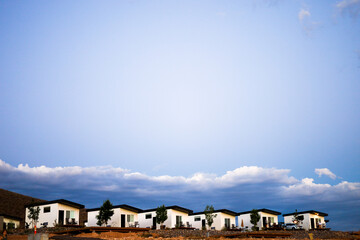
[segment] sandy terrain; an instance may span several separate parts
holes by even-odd
[[[127,240],[141,240],[145,239],[152,240],[156,239],[157,240],[180,240],[191,239],[198,240],[202,239],[211,240],[229,240],[229,238],[222,238],[224,237],[217,238],[209,237],[211,238],[195,237],[171,237],[167,238],[161,237],[155,232],[151,233],[146,232],[144,233],[128,233],[110,232],[106,232],[98,233],[92,232],[94,233],[82,233],[74,236],[72,236],[76,238],[72,238],[69,236],[64,236],[64,239],[69,240],[84,240],[88,239],[90,240],[93,238],[108,240],[118,240],[122,239]],[[360,239],[360,233],[358,232],[359,235],[348,235],[350,234],[342,235],[338,234],[345,234],[345,232],[341,232],[339,233],[333,232],[334,235],[332,237],[328,238],[325,236],[321,236],[321,238],[314,238],[314,240],[322,239],[352,239],[352,240],[356,239]],[[27,235],[18,235],[12,234],[8,236],[8,240],[27,240]],[[287,238],[290,239],[309,239],[309,236],[303,234],[302,237],[298,237],[294,236],[296,238]],[[235,240],[237,239],[242,240],[253,240],[253,238],[232,238]],[[61,239],[60,235],[49,234],[49,239],[53,236],[57,236],[57,239]],[[266,238],[269,240],[279,240],[285,238]]]

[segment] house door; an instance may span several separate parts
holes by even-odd
[[[263,226],[262,227],[266,228],[267,226],[267,221],[266,217],[262,217],[263,222]]]
[[[205,219],[203,219],[202,222],[202,227],[204,228],[206,225]]]
[[[59,210],[59,214],[58,221],[59,225],[64,225],[64,211],[63,210]]]
[[[121,214],[121,224],[120,225],[123,229],[125,226],[126,215],[125,214]]]
[[[156,217],[153,217],[153,224],[152,229],[156,229]]]
[[[314,219],[314,218],[309,219],[311,220],[311,229],[314,229],[315,228]]]

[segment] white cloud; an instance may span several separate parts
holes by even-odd
[[[16,182],[19,178],[37,186],[61,186],[70,189],[82,189],[102,191],[125,192],[123,191],[145,194],[154,192],[165,195],[169,193],[183,193],[191,191],[208,192],[215,190],[234,188],[251,185],[264,186],[272,186],[280,189],[284,195],[294,194],[306,196],[316,194],[330,193],[339,192],[358,192],[360,188],[358,183],[350,183],[345,181],[337,185],[323,184],[316,184],[312,178],[305,178],[300,181],[290,175],[290,169],[263,168],[256,166],[245,166],[228,171],[224,174],[219,176],[215,174],[205,173],[196,173],[190,177],[162,175],[160,176],[150,176],[145,174],[111,166],[87,167],[56,167],[52,168],[44,166],[36,167],[21,164],[16,167],[13,167],[0,159],[0,171],[8,183]],[[320,176],[325,175],[335,179],[336,175],[326,168],[315,169],[316,174]]]
[[[298,181],[293,177],[289,176],[290,170],[286,169],[265,168],[254,166],[244,166],[231,171],[227,171],[224,175],[217,176],[216,174],[202,173],[196,173],[190,177],[162,175],[160,176],[151,176],[141,173],[119,168],[115,168],[110,166],[88,167],[81,167],[77,166],[69,167],[56,167],[52,168],[44,166],[36,167],[31,167],[26,164],[20,164],[16,168],[0,160],[0,170],[10,173],[20,175],[24,178],[30,179],[31,181],[44,182],[48,184],[58,184],[71,180],[72,182],[71,187],[85,187],[89,189],[93,188],[97,190],[120,190],[132,183],[140,183],[141,188],[147,188],[154,189],[158,186],[173,186],[182,187],[182,192],[184,189],[189,190],[205,191],[213,189],[229,188],[244,184],[262,183],[285,184],[293,184]],[[177,188],[164,188],[164,193],[170,189],[179,189]]]
[[[291,171],[287,169],[263,168],[254,166],[247,167],[249,166],[243,166],[245,167],[238,168],[232,171],[228,171],[225,175],[215,178],[215,184],[222,186],[233,186],[237,184],[255,183],[268,182],[275,182],[279,183],[286,184],[297,182],[295,178],[287,176]]]
[[[344,181],[340,183],[335,185],[325,184],[320,184],[314,183],[314,179],[310,178],[304,178],[301,182],[291,185],[282,187],[282,194],[284,197],[288,197],[292,198],[298,196],[305,196],[309,197],[314,201],[318,200],[321,201],[338,201],[346,199],[357,199],[357,202],[360,197],[360,182],[350,182]]]
[[[311,18],[311,14],[309,10],[303,8],[299,10],[298,17],[298,18],[304,32],[308,35],[309,35],[316,29],[320,26],[320,23],[312,20]]]
[[[13,167],[0,159],[0,172],[4,178],[3,184],[13,185],[18,183],[20,185],[27,181],[29,186],[36,186],[40,188],[47,188],[60,187],[69,190],[79,189],[83,190],[124,193],[128,193],[141,196],[165,196],[195,192],[199,194],[207,194],[215,191],[227,191],[227,189],[241,189],[239,190],[234,190],[246,193],[245,187],[249,190],[257,192],[269,191],[270,188],[280,193],[280,195],[286,198],[297,196],[312,196],[316,198],[324,197],[329,200],[334,199],[340,199],[345,196],[354,197],[360,197],[360,183],[353,183],[344,181],[336,185],[324,184],[316,184],[312,178],[305,178],[300,181],[290,175],[290,169],[263,168],[256,166],[245,166],[228,171],[224,174],[219,176],[215,174],[203,173],[196,173],[190,177],[162,175],[160,176],[150,176],[145,174],[111,166],[87,167],[56,167],[52,168],[44,166],[36,167],[21,164],[16,167]],[[325,175],[335,179],[336,175],[326,168],[315,169],[316,174],[320,176]],[[253,185],[254,189],[248,187]]]
[[[339,2],[336,5],[337,10],[342,14],[347,14],[354,18],[358,17],[360,14],[360,0],[343,0]]]
[[[329,184],[318,184],[314,183],[314,179],[310,178],[303,178],[302,181],[297,184],[292,185],[282,188],[286,191],[284,193],[287,195],[297,195],[314,196],[312,195],[322,194],[332,186]]]
[[[335,179],[338,177],[327,168],[317,168],[316,167],[315,172],[320,178],[323,175],[330,177],[331,179]]]
[[[298,14],[298,17],[300,21],[303,21],[305,17],[310,17],[310,15],[311,15],[309,11],[304,9],[301,9]]]

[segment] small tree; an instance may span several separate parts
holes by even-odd
[[[113,209],[112,211],[113,206],[111,202],[108,200],[106,200],[100,208],[99,213],[100,214],[96,216],[97,220],[98,218],[97,225],[102,226],[103,224],[107,225],[108,221],[110,220],[114,213]]]
[[[260,216],[257,209],[253,209],[250,214],[250,222],[254,225],[252,229],[255,231],[256,229],[257,231],[257,224],[260,219]]]
[[[297,211],[297,210],[296,208],[293,219],[291,220],[297,225],[298,225],[304,220],[304,216],[303,215],[299,215]]]
[[[204,211],[206,220],[209,227],[211,230],[211,227],[214,221],[214,219],[217,215],[218,214],[214,214],[214,207],[211,205],[207,205]]]
[[[27,218],[28,217],[32,222],[33,229],[35,227],[37,222],[39,218],[40,209],[39,206],[35,207],[33,206],[28,207],[29,211]]]
[[[167,210],[165,206],[166,205],[162,205],[162,206],[157,207],[156,212],[156,221],[159,225],[160,223],[160,228],[164,227],[163,226],[163,223],[167,220],[168,216],[167,215]]]

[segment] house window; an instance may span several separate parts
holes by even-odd
[[[134,222],[134,215],[127,215],[127,222]]]
[[[75,211],[71,210],[66,210],[65,215],[65,221],[66,221],[65,223],[66,225],[71,224],[75,224]]]
[[[201,221],[201,217],[194,217],[194,221]]]
[[[146,214],[145,217],[145,219],[151,219],[152,218],[152,214]]]
[[[226,228],[230,228],[230,219],[229,218],[225,218],[225,226]]]
[[[70,211],[66,211],[66,219],[69,219],[70,217]]]
[[[15,223],[9,222],[7,225],[7,229],[12,230],[10,229],[15,229]],[[4,222],[4,224],[5,224],[5,223]]]
[[[176,216],[176,225],[179,227],[181,227],[182,223],[182,216]]]
[[[48,207],[44,207],[44,208],[43,212],[45,213],[49,213],[51,211],[51,207],[50,206]]]

